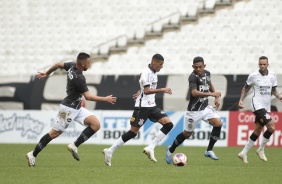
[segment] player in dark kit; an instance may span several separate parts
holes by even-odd
[[[64,69],[68,71],[67,76],[67,89],[66,87],[67,96],[61,103],[59,109],[58,116],[57,114],[56,122],[48,133],[41,138],[39,142],[36,146],[33,151],[29,152],[26,156],[28,161],[28,166],[35,166],[35,159],[39,152],[52,140],[56,138],[63,133],[65,129],[69,126],[70,122],[74,121],[86,126],[87,126],[81,134],[74,143],[69,144],[67,147],[70,152],[75,159],[79,161],[78,152],[78,146],[87,140],[95,133],[100,129],[100,123],[96,116],[95,116],[88,110],[81,106],[82,100],[82,95],[86,100],[95,101],[102,101],[114,104],[116,102],[116,98],[111,95],[104,97],[94,95],[90,93],[87,86],[85,77],[82,72],[87,70],[90,66],[90,55],[83,53],[79,53],[76,62],[60,63],[55,64],[46,72],[40,72],[35,76],[40,79],[49,76],[53,72],[58,69]]]
[[[219,116],[216,111],[220,104],[218,99],[221,95],[221,92],[216,92],[212,83],[211,80],[210,72],[205,69],[204,59],[201,57],[195,57],[193,60],[193,71],[189,77],[189,95],[190,99],[185,117],[185,124],[184,131],[178,134],[172,145],[167,147],[166,156],[166,160],[168,164],[172,164],[172,155],[176,148],[184,142],[188,138],[192,135],[199,121],[203,120],[213,126],[208,147],[204,155],[214,160],[218,160],[218,158],[212,150],[220,135],[222,124],[221,120]],[[208,104],[208,96],[215,97],[215,105],[216,109],[209,105]]]

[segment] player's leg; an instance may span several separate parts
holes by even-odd
[[[207,157],[208,157],[214,160],[218,160],[218,158],[213,151],[213,148],[215,144],[220,137],[220,135],[222,124],[221,119],[218,117],[214,117],[216,118],[212,118],[208,120],[211,125],[213,126],[209,141],[209,143],[206,151],[204,155]]]
[[[38,144],[35,146],[34,150],[26,154],[26,157],[28,161],[28,165],[31,166],[35,166],[35,160],[37,156],[51,140],[57,137],[63,132],[59,131],[56,131],[58,130],[51,129],[49,133],[45,134],[40,140]]]
[[[156,163],[157,161],[154,155],[154,149],[157,144],[170,132],[173,127],[173,124],[168,116],[164,113],[162,113],[162,110],[156,107],[154,107],[151,112],[149,117],[151,121],[160,123],[163,126],[157,134],[149,145],[143,149],[143,153],[147,155],[149,159]]]
[[[244,163],[248,163],[247,156],[248,151],[252,148],[255,142],[258,138],[259,137],[262,130],[263,126],[262,126],[257,122],[255,122],[255,127],[253,132],[250,136],[247,143],[246,144],[243,149],[238,155],[238,156]]]
[[[265,146],[267,143],[270,137],[273,133],[275,130],[275,125],[273,121],[273,120],[270,119],[270,121],[265,120],[265,122],[268,122],[264,125],[267,127],[267,130],[264,132],[261,143],[259,147],[256,152],[260,159],[264,161],[267,161],[266,154],[265,156],[264,150]]]
[[[205,157],[208,157],[214,160],[218,160],[218,158],[213,151],[213,148],[215,144],[219,138],[220,137],[220,133],[222,125],[222,123],[220,117],[217,113],[215,109],[213,107],[209,106],[203,110],[203,120],[208,121],[209,124],[213,126],[210,137],[209,143],[206,151],[205,152]]]
[[[80,159],[78,155],[78,147],[96,133],[100,128],[100,123],[96,116],[94,116],[91,112],[86,109],[82,107],[81,108],[79,111],[79,112],[73,120],[83,125],[85,125],[87,126],[82,132],[78,138],[72,143],[67,146],[68,149],[71,153],[75,160],[76,159],[78,162]]]
[[[26,158],[27,156],[29,166],[34,166],[35,164],[35,159],[39,152],[53,139],[57,137],[62,134],[62,133],[69,125],[69,124],[72,120],[73,119],[69,116],[70,114],[70,110],[71,108],[65,106],[61,104],[60,103],[59,111],[56,118],[56,122],[53,126],[49,133],[45,134],[40,140],[38,144],[36,146],[34,150],[28,153],[27,152]]]
[[[191,132],[189,132],[185,130],[184,131],[178,134],[173,142],[173,144],[172,145],[167,147],[166,154],[166,162],[169,164],[173,163],[172,162],[172,156],[176,148],[179,146],[187,139],[192,135],[193,131]]]
[[[114,153],[116,149],[124,144],[128,141],[136,136],[140,128],[141,127],[137,127],[131,126],[131,129],[116,140],[110,148],[105,148],[103,151],[103,153],[105,157],[105,163],[107,166],[111,166],[111,164],[112,154]]]
[[[139,131],[140,127],[144,124],[141,124],[140,123],[141,118],[143,121],[141,122],[145,123],[146,120],[148,116],[145,110],[142,110],[142,112],[139,108],[135,108],[133,112],[132,116],[130,120],[131,127],[129,131],[125,133],[120,137],[116,140],[110,148],[105,148],[102,153],[103,153],[105,157],[104,158],[105,163],[107,166],[111,166],[111,162],[112,156],[116,149],[124,144],[128,141],[136,136]]]

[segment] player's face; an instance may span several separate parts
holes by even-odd
[[[263,59],[259,60],[259,67],[261,72],[263,73],[267,71],[268,65],[269,67],[268,60],[266,59]]]
[[[164,61],[153,61],[151,65],[152,65],[153,70],[156,70],[154,71],[159,72],[163,67]]]
[[[194,70],[195,73],[201,76],[205,75],[204,74],[204,69],[206,65],[202,62],[196,62],[198,63],[194,63],[192,66]]]
[[[83,64],[83,71],[87,71],[88,68],[90,68],[90,58],[86,58],[88,59],[84,61]]]

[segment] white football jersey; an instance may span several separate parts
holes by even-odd
[[[252,106],[252,110],[255,111],[260,109],[265,108],[267,112],[270,112],[271,103],[272,87],[276,87],[277,85],[277,77],[275,73],[271,71],[268,70],[268,74],[267,75],[263,75],[258,71],[251,73],[248,77],[246,84],[253,87]]]
[[[135,107],[152,107],[156,106],[155,99],[155,94],[147,94],[149,95],[144,94],[144,86],[150,86],[150,89],[156,89],[158,80],[157,73],[155,72],[147,66],[148,67],[144,68],[142,72],[139,80],[140,88],[140,94],[137,98],[135,103]]]

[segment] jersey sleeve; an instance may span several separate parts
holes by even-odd
[[[140,85],[144,87],[147,86],[151,85],[151,83],[149,79],[150,75],[148,72],[143,72],[140,77]]]
[[[197,79],[195,75],[190,75],[188,79],[189,85],[190,90],[197,89]]]
[[[253,82],[254,78],[253,75],[250,74],[247,79],[246,83],[248,86],[252,86],[254,81]]]
[[[73,66],[75,65],[75,62],[67,62],[65,63],[64,64],[64,69],[67,71]]]

